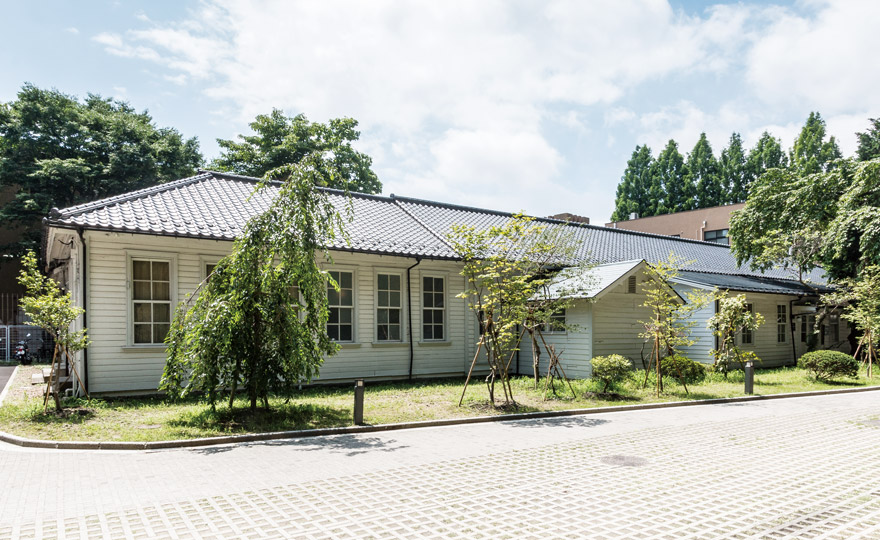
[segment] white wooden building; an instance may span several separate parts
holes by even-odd
[[[53,212],[45,221],[45,254],[50,272],[68,287],[76,304],[85,307],[91,345],[76,358],[91,393],[155,392],[165,364],[164,337],[176,306],[204,279],[213,264],[230,251],[234,239],[248,219],[265,209],[277,191],[273,186],[251,198],[257,179],[206,171],[194,177]],[[352,193],[353,219],[346,228],[351,241],[330,246],[334,259],[323,264],[344,287],[339,294],[330,293],[332,318],[327,330],[342,346],[338,354],[325,360],[318,382],[460,375],[467,372],[479,334],[476,318],[457,294],[464,289],[460,259],[445,239],[453,223],[486,226],[511,219],[507,213],[393,196],[385,197]],[[568,322],[577,324],[578,330],[546,336],[564,352],[565,369],[570,376],[589,377],[589,359],[596,355],[620,353],[638,362],[642,344],[638,320],[645,318],[641,288],[645,264],[666,259],[671,252],[694,263],[683,272],[675,289],[716,287],[745,292],[768,322],[749,339],[766,366],[790,363],[805,350],[800,327],[792,329],[792,309],[815,300],[815,292],[777,270],[763,275],[737,266],[727,246],[547,219],[552,227],[569,227],[581,246],[580,257],[598,264],[601,286],[579,301],[566,314]],[[697,327],[702,339],[689,351],[692,358],[706,362],[715,342],[702,323]],[[826,329],[826,346],[836,345],[845,339],[843,325]],[[520,354],[519,372],[530,373],[530,352],[526,349]],[[325,190],[340,209],[349,203],[341,191]],[[711,305],[699,316],[706,319],[715,311]],[[805,333],[810,319],[801,316]]]

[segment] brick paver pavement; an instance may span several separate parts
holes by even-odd
[[[605,538],[609,539],[750,538],[880,538],[880,392],[843,395],[464,426],[154,452],[93,452],[30,450],[0,445],[0,538]]]

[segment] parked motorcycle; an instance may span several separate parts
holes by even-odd
[[[26,338],[26,339],[18,341],[15,346],[14,354],[13,356],[16,361],[23,365],[27,365],[31,364],[32,360],[28,343],[29,339],[31,335],[29,333]]]

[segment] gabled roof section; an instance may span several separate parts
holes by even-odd
[[[807,285],[793,279],[783,279],[764,276],[744,275],[729,275],[705,272],[698,272],[687,270],[682,270],[674,281],[679,283],[696,285],[723,290],[746,292],[793,295],[807,295],[811,296],[830,292],[832,289],[826,285],[817,283]]]
[[[552,298],[597,299],[630,277],[644,271],[648,266],[648,262],[641,259],[587,267],[575,267],[562,269],[553,280],[548,288],[547,295]],[[668,290],[684,302],[686,300],[669,286]]]
[[[52,212],[47,221],[50,227],[75,228],[232,241],[240,233],[247,221],[267,209],[278,192],[278,183],[271,183],[264,189],[254,194],[259,179],[220,172],[202,171],[192,177]],[[507,223],[514,215],[510,213],[404,197],[388,197],[355,193],[349,198],[342,191],[322,188],[335,206],[343,212],[351,204],[353,219],[347,226],[350,244],[339,238],[327,247],[332,249],[402,256],[455,260],[459,258],[447,240],[453,224],[464,224],[479,228]],[[737,265],[727,246],[711,243],[545,218],[536,218],[537,223],[563,228],[579,246],[574,261],[606,265],[644,259],[650,263],[666,260],[671,253],[693,263],[685,267],[690,271],[732,275],[762,275]],[[782,279],[790,277],[780,270],[769,270],[763,277]],[[820,275],[812,275],[812,282],[824,282]]]

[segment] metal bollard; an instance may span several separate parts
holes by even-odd
[[[354,425],[363,425],[364,394],[365,390],[364,383],[365,382],[361,379],[356,380],[354,398]]]
[[[754,370],[753,363],[750,361],[745,364],[744,372],[745,386],[745,394],[749,395],[753,395],[754,379]]]

